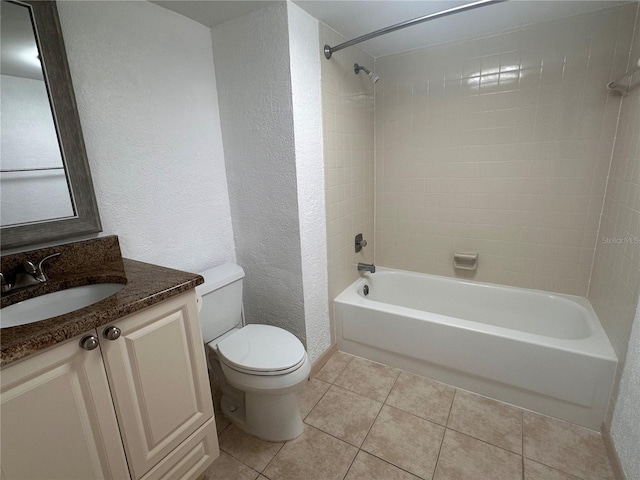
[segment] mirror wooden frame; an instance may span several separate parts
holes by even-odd
[[[101,223],[82,132],[57,9],[55,1],[21,0],[9,0],[10,2],[30,8],[39,51],[51,104],[53,105],[54,117],[64,164],[76,215],[73,217],[2,227],[0,231],[1,249],[16,248],[94,233],[102,231]]]

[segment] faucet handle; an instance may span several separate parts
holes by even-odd
[[[61,253],[57,252],[50,255],[46,256],[39,261],[37,268],[33,273],[36,275],[36,279],[41,282],[46,282],[48,279],[45,273],[44,274],[43,266],[44,262],[52,258],[57,257],[61,255]]]
[[[363,237],[362,233],[360,233],[355,236],[355,253],[361,252],[362,248],[363,248],[367,246],[367,241],[363,239]]]
[[[36,274],[37,269],[34,263],[28,260],[24,260],[22,264],[25,273],[33,275]]]
[[[13,284],[7,281],[4,275],[5,274],[0,273],[0,290],[3,294],[9,291],[13,288]]]

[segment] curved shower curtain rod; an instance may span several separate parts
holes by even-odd
[[[332,47],[327,44],[324,47],[325,58],[330,59],[333,53],[343,49],[370,39],[389,33],[408,27],[431,20],[489,5],[503,2],[507,0],[480,0],[475,2],[448,9],[406,21],[384,28],[375,31],[361,36],[351,40]]]

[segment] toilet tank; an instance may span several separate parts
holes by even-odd
[[[242,299],[244,271],[238,264],[227,263],[200,273],[206,283],[196,287],[199,305],[199,315],[204,342],[208,343],[234,328],[242,326]]]

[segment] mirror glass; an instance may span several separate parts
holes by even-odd
[[[2,113],[0,123],[1,158],[0,165],[0,238],[2,249],[17,248],[101,231],[101,226],[61,30],[55,2],[34,0],[0,0],[0,52],[0,97]]]
[[[0,173],[0,225],[7,226],[75,216],[75,214],[61,152],[38,49],[29,6],[3,1],[1,6],[0,55],[0,75],[2,116],[0,122],[0,135],[2,158]]]

